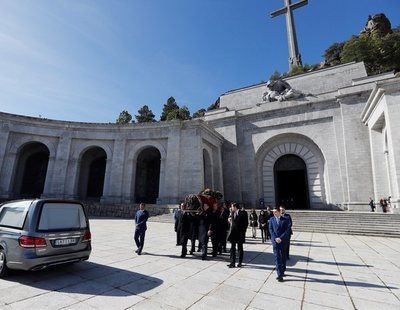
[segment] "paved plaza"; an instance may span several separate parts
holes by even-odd
[[[175,234],[171,223],[150,222],[143,255],[134,254],[133,231],[133,222],[129,220],[105,219],[92,219],[91,223],[93,251],[89,261],[38,272],[14,272],[4,280],[0,280],[0,309],[196,309],[400,309],[400,239],[294,232],[287,274],[283,283],[277,283],[271,244],[248,238],[245,247],[244,268],[227,269],[229,254],[203,262],[198,255],[179,258],[180,248],[175,246]]]

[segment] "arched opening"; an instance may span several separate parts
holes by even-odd
[[[140,152],[137,158],[136,168],[135,185],[135,202],[141,202],[155,204],[158,197],[159,193],[160,170],[161,155],[158,149],[154,147],[148,147]]]
[[[307,177],[307,170],[305,162],[298,156],[290,154],[281,156],[275,163],[274,168],[274,175],[275,191],[276,203],[290,209],[309,209],[309,204],[308,186]]]
[[[78,189],[78,196],[80,199],[93,200],[99,200],[103,194],[103,191],[105,175],[107,157],[106,152],[102,148],[98,147],[93,147],[85,152],[82,156],[80,164],[79,184]]]
[[[207,150],[203,149],[203,166],[204,184],[204,188],[209,188],[213,189],[212,171],[212,167],[211,158]]]
[[[43,193],[45,183],[50,152],[48,148],[43,144],[38,142],[30,143],[22,147],[18,155],[14,186],[14,196],[17,198],[33,198],[40,197]]]

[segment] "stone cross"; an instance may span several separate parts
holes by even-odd
[[[297,39],[296,34],[294,21],[293,16],[293,10],[308,4],[308,0],[300,0],[299,2],[291,4],[291,0],[284,0],[285,6],[282,8],[273,12],[270,14],[272,18],[286,13],[286,23],[288,40],[289,54],[289,67],[291,71],[294,67],[302,66],[301,56],[298,49]]]

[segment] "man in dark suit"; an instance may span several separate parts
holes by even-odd
[[[273,247],[273,251],[275,258],[277,277],[276,279],[280,282],[283,282],[283,278],[286,267],[286,256],[284,252],[286,244],[288,241],[288,237],[290,234],[291,225],[288,219],[282,216],[279,208],[274,208],[273,211],[274,217],[271,218],[269,222],[269,230],[271,235],[271,239]]]
[[[243,244],[245,240],[246,228],[247,230],[248,222],[247,214],[239,211],[237,203],[231,203],[231,226],[229,234],[228,239],[231,243],[230,260],[229,268],[234,268],[236,260],[236,246],[237,244],[239,258],[237,267],[242,267],[243,255]]]
[[[182,258],[186,257],[187,251],[187,247],[188,239],[190,238],[192,225],[191,226],[192,215],[190,212],[186,212],[187,207],[183,202],[180,207],[182,211],[178,220],[177,231],[178,233],[179,231],[180,240],[178,240],[182,247],[181,256]]]
[[[289,233],[287,244],[286,242],[284,253],[285,251],[286,259],[288,260],[290,259],[289,255],[290,249],[290,245],[291,235],[293,235],[293,229],[292,231],[293,224],[291,216],[287,213],[285,208],[282,206],[280,207],[281,215],[282,217],[286,217],[289,221],[290,225],[290,235]]]
[[[137,250],[135,252],[139,255],[141,255],[144,246],[145,234],[145,233],[147,229],[147,221],[149,217],[149,214],[147,210],[145,210],[145,205],[144,203],[140,203],[138,212],[137,210],[135,216],[135,230],[134,239],[137,246]]]
[[[205,204],[204,203],[202,210],[200,211],[199,212],[197,216],[198,220],[199,242],[201,245],[201,256],[202,260],[206,260],[207,258],[207,252],[209,237],[211,235],[210,226],[210,216],[209,205]]]

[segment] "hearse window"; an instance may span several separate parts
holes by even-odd
[[[8,203],[0,207],[0,226],[12,227],[13,228],[22,229],[29,207],[31,202],[23,201],[18,201],[20,202]]]
[[[83,229],[87,228],[85,215],[83,211],[83,207],[79,204],[67,203],[45,203],[42,208],[40,219],[39,221],[38,230],[44,231],[51,230],[66,230]]]

